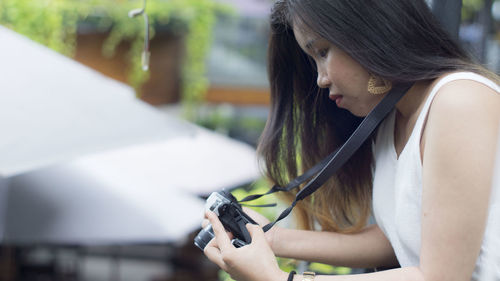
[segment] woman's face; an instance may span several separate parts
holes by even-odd
[[[384,95],[375,95],[368,93],[367,87],[369,78],[369,73],[358,63],[347,54],[326,40],[322,38],[300,25],[294,24],[294,30],[295,37],[302,50],[312,57],[316,64],[318,74],[317,83],[320,88],[329,88],[329,98],[336,103],[338,107],[346,109],[356,116],[366,116],[382,99]]]

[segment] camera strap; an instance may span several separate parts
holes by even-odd
[[[295,199],[288,208],[284,210],[276,220],[263,227],[264,233],[272,228],[274,224],[286,217],[290,213],[297,203],[313,193],[325,183],[337,170],[341,168],[356,151],[368,138],[385,117],[390,113],[397,103],[413,85],[413,83],[408,84],[401,84],[394,87],[384,98],[363,120],[358,127],[343,145],[326,157],[320,162],[300,176],[296,178],[284,187],[275,185],[267,192],[263,194],[251,195],[244,198],[239,202],[244,202],[254,200],[265,195],[281,191],[289,191],[300,186],[302,184],[311,179],[296,195]]]

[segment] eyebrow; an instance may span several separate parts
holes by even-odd
[[[308,41],[305,45],[306,48],[308,49],[312,49],[313,47],[313,46],[317,40],[318,39],[312,39]]]

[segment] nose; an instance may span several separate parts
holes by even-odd
[[[318,87],[323,88],[328,88],[330,83],[328,77],[328,76],[325,72],[318,69],[317,83]]]

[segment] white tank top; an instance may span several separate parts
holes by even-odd
[[[402,267],[419,265],[420,248],[421,244],[422,168],[420,148],[421,135],[424,123],[433,99],[440,88],[451,81],[467,79],[482,83],[500,93],[500,87],[493,82],[479,75],[468,72],[461,72],[448,75],[439,81],[431,91],[419,116],[412,132],[398,159],[394,144],[395,110],[383,121],[378,130],[373,147],[374,158],[373,205],[374,216],[378,225],[389,240]],[[495,278],[490,280],[500,280],[500,249],[489,249],[489,252],[497,252],[495,260],[491,260],[491,255],[484,255],[488,250],[483,242],[472,280],[479,280],[480,269],[485,263],[496,264]],[[500,221],[500,215],[499,211],[500,199],[492,197],[491,207],[496,206],[496,211],[492,212],[495,208],[490,208],[486,232],[491,232],[492,221]],[[497,228],[496,233],[500,233]]]

